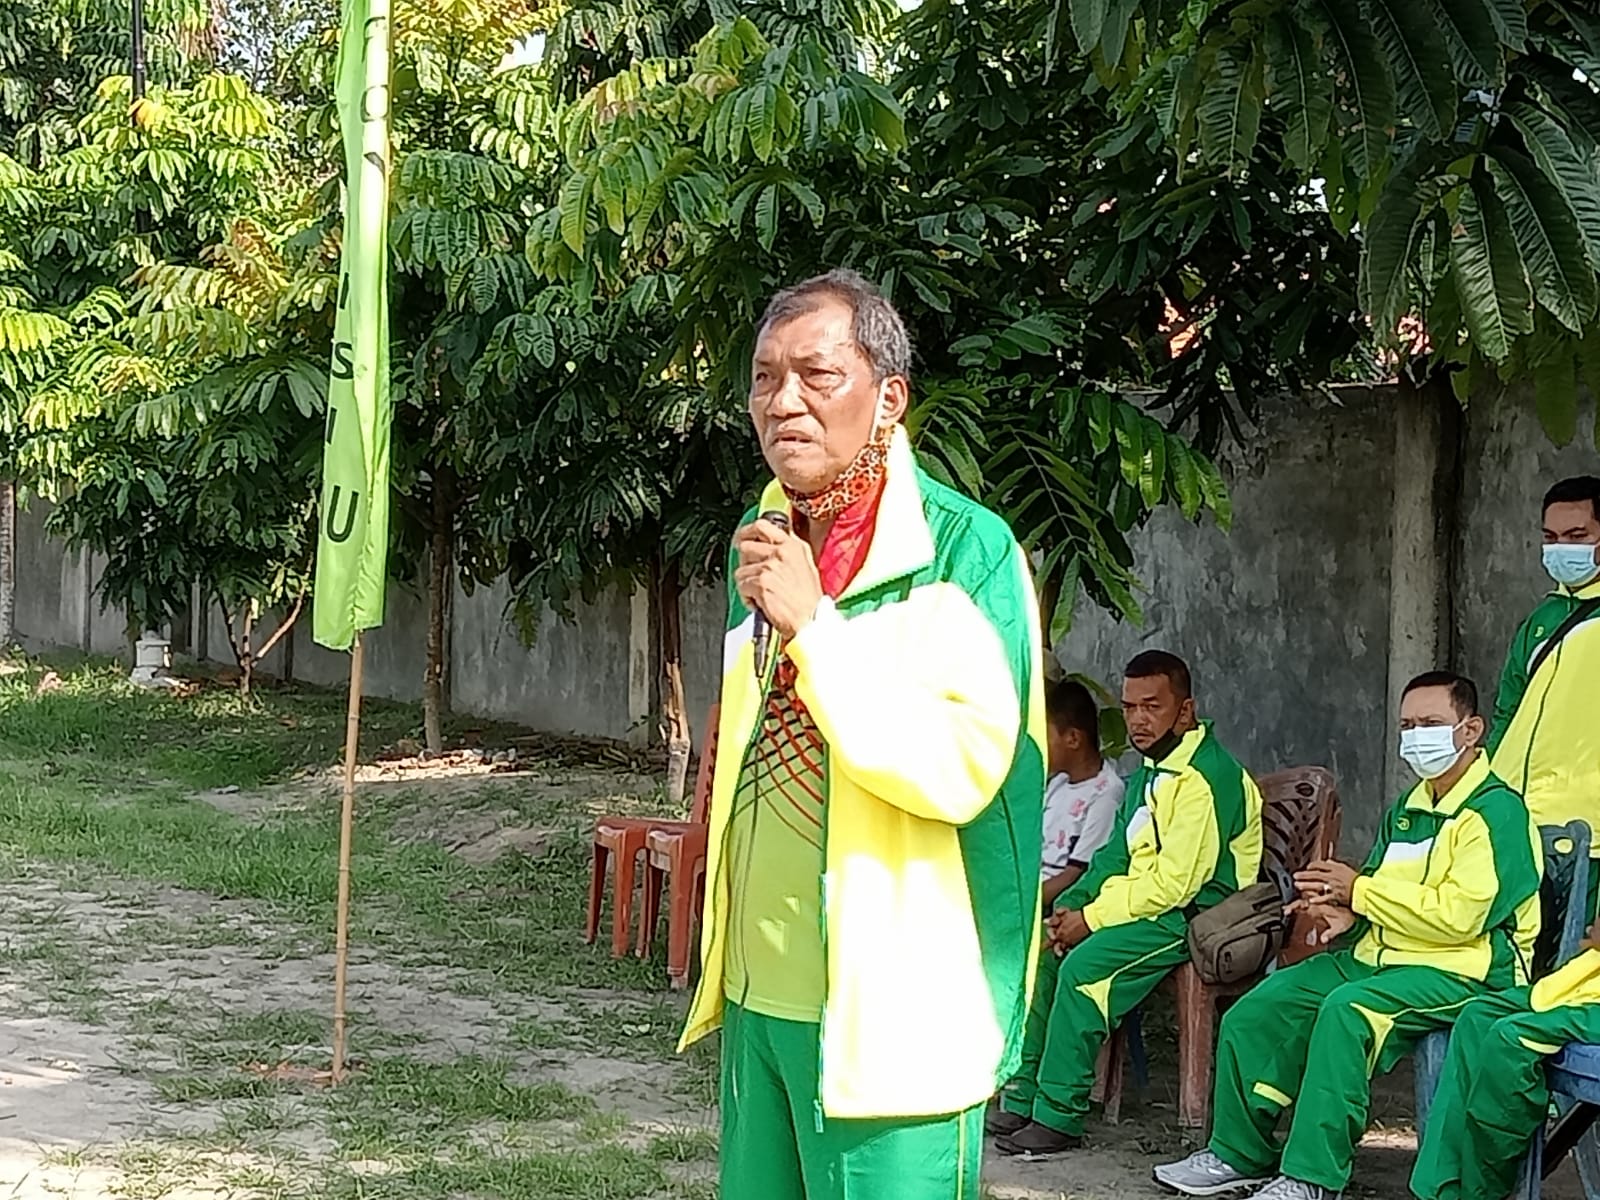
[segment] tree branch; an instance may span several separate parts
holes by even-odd
[[[266,658],[286,634],[292,629],[302,612],[307,598],[307,591],[303,589],[286,615],[272,635],[254,655],[257,660]]]

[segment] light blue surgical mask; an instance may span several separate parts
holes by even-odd
[[[1556,583],[1573,589],[1580,588],[1600,577],[1600,566],[1597,562],[1595,545],[1581,543],[1577,544],[1546,544],[1543,548],[1543,561],[1546,571]]]
[[[1458,760],[1463,752],[1455,745],[1454,734],[1462,725],[1453,727],[1435,726],[1423,726],[1401,731],[1399,755],[1422,780],[1432,780],[1446,773]]]

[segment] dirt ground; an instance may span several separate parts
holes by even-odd
[[[714,1085],[709,1060],[678,1061],[669,1052],[683,998],[665,993],[558,985],[539,992],[500,986],[493,976],[358,945],[350,977],[352,1042],[357,1059],[379,1061],[403,1052],[409,1075],[372,1110],[328,1096],[307,1066],[328,1060],[326,1009],[334,970],[324,931],[295,925],[268,906],[131,880],[92,878],[58,865],[19,861],[0,884],[0,1197],[198,1198],[345,1195],[456,1195],[387,1181],[383,1154],[366,1161],[353,1130],[363,1119],[388,1124],[409,1105],[466,1103],[420,1090],[431,1066],[463,1086],[462,1062],[492,1081],[497,1096],[576,1095],[595,1104],[589,1118],[556,1111],[539,1118],[575,1146],[594,1138],[659,1150],[675,1195],[711,1195]],[[542,778],[471,763],[460,769],[369,768],[367,787],[404,786],[408,798],[389,835],[439,845],[475,865],[509,854],[536,855],[563,831],[530,821],[527,789],[548,787],[597,806],[629,793],[640,780],[601,773]],[[1151,1196],[1150,1164],[1185,1148],[1174,1120],[1171,1021],[1157,1009],[1148,1022],[1154,1077],[1144,1097],[1129,1093],[1119,1126],[1094,1125],[1087,1149],[1053,1163],[1021,1164],[990,1154],[984,1174],[993,1196],[1012,1200]],[[1415,1142],[1408,1128],[1410,1078],[1404,1073],[1380,1082],[1374,1108],[1377,1126],[1362,1145],[1353,1194],[1403,1198]],[[266,820],[325,795],[326,779],[250,794],[224,790],[195,797],[245,822]],[[319,1181],[336,1161],[347,1176],[336,1194]],[[1567,1167],[1549,1193],[1563,1200],[1577,1192]],[[470,1139],[507,1126],[496,1116],[468,1126]],[[604,947],[583,948],[573,921],[571,954],[604,956]],[[351,1190],[348,1176],[369,1172],[370,1189]]]

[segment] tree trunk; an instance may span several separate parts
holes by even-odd
[[[285,663],[284,678],[292,678],[293,673],[292,660],[293,641],[292,631],[304,608],[307,596],[303,591],[293,603],[277,627],[260,649],[253,652],[252,658],[256,661],[267,658],[279,642],[288,639],[285,643]]]
[[[241,671],[240,684],[240,697],[247,702],[253,698],[253,675],[255,659],[252,649],[252,642],[255,618],[255,602],[251,600],[244,604],[241,614],[241,630],[236,640],[236,657]]]
[[[16,489],[14,481],[7,479],[0,482],[0,651],[12,645],[16,640],[15,619]]]
[[[451,591],[454,523],[453,492],[448,472],[442,471],[435,475],[432,499],[432,522],[429,573],[429,615],[423,697],[425,745],[431,754],[441,754],[444,748],[442,722],[449,708],[446,674],[448,609]]]
[[[658,559],[652,571],[656,584],[656,601],[658,605],[663,682],[662,700],[664,733],[668,752],[666,791],[669,804],[680,808],[684,803],[689,761],[693,746],[682,677],[681,578],[676,563],[663,563]]]

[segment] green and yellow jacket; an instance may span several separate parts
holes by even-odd
[[[1426,781],[1395,803],[1385,814],[1376,843],[1353,887],[1352,910],[1368,923],[1353,948],[1358,959],[1371,966],[1427,965],[1502,989],[1527,983],[1540,924],[1539,886],[1543,868],[1540,834],[1520,797],[1491,771],[1487,755],[1480,754],[1465,776],[1437,803]]]
[[[821,1115],[843,1118],[902,1117],[953,1113],[985,1101],[1016,1071],[1039,941],[1039,881],[1045,753],[1041,634],[1026,557],[1002,519],[924,474],[902,430],[894,439],[870,550],[854,581],[786,647],[797,670],[796,688],[825,741],[824,872],[819,882],[827,977],[819,1041]],[[724,846],[741,762],[759,729],[764,690],[754,677],[750,614],[731,585],[717,760],[713,775],[701,977],[682,1042],[686,1046],[721,1025],[730,888]],[[769,486],[758,510],[788,508],[780,487]]]
[[[1600,612],[1573,629],[1530,677],[1529,667],[1540,648],[1582,602],[1600,596],[1600,580],[1574,592],[1563,587],[1548,596],[1520,627],[1514,639],[1500,681],[1489,744],[1494,772],[1523,797],[1539,825],[1562,825],[1582,819],[1600,834]],[[1596,837],[1592,855],[1600,859],[1600,836]]]
[[[1215,738],[1208,724],[1189,732],[1159,764],[1146,758],[1127,781],[1117,824],[1119,831],[1097,852],[1084,876],[1058,898],[1055,907],[1081,911],[1092,930],[1160,916],[1172,911],[1207,909],[1258,879],[1263,845],[1261,793],[1251,776]]]

